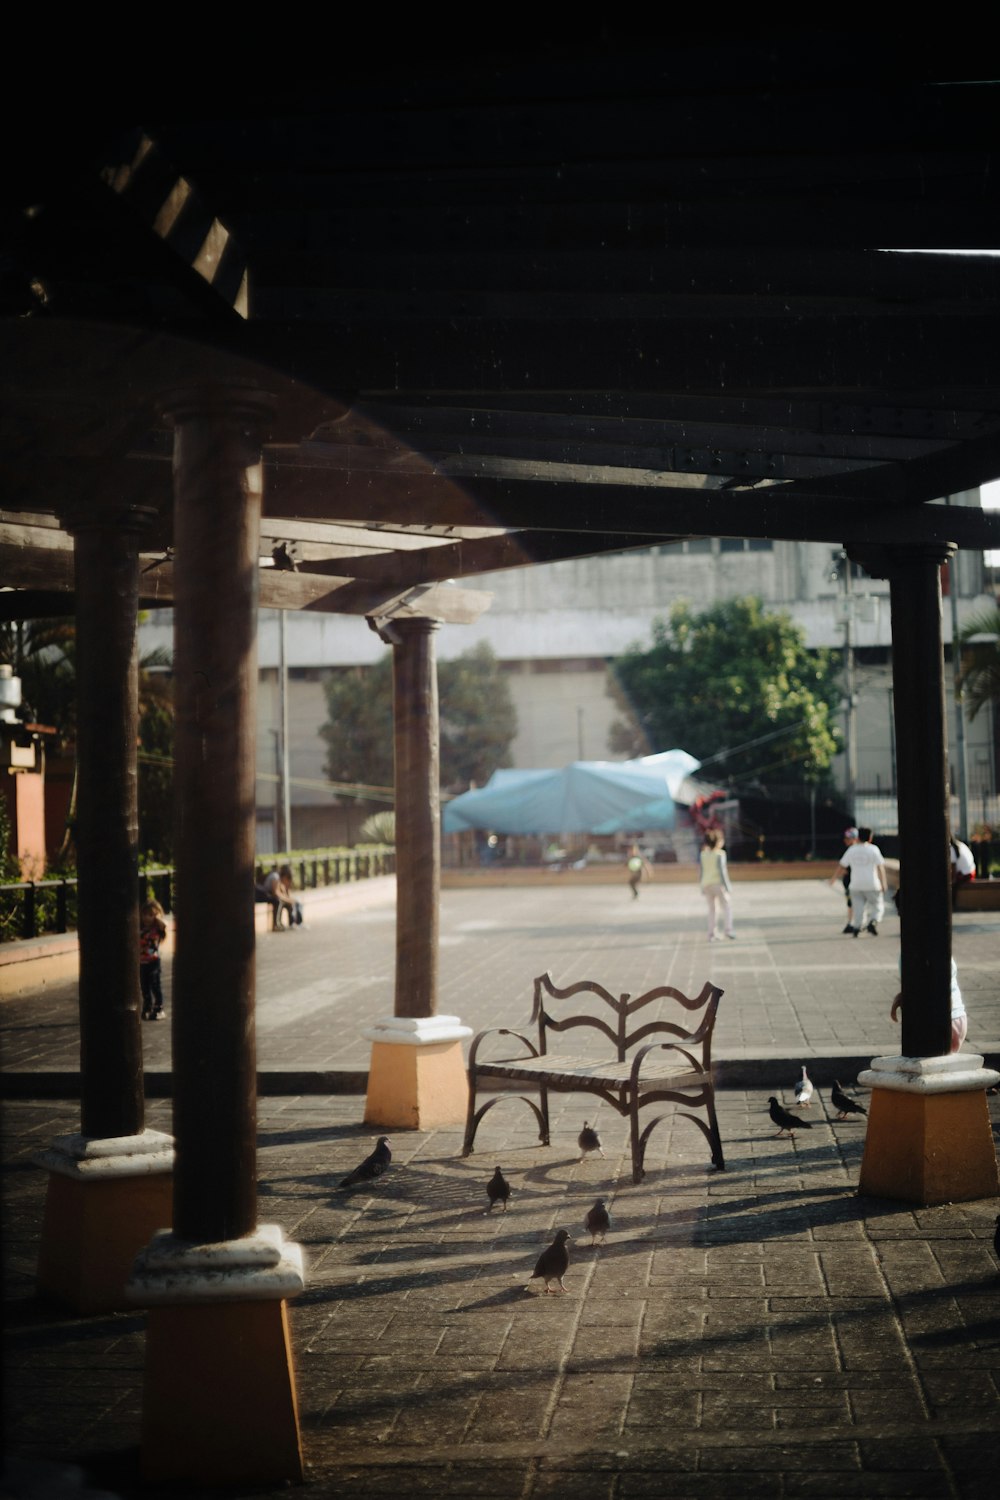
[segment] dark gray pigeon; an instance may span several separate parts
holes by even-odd
[[[566,1229],[559,1229],[552,1243],[539,1257],[532,1276],[526,1284],[526,1290],[535,1279],[544,1280],[544,1289],[546,1293],[551,1291],[550,1283],[555,1280],[563,1292],[567,1291],[562,1279],[569,1265],[569,1254],[567,1245],[571,1238]]]
[[[391,1160],[391,1153],[388,1137],[381,1136],[372,1152],[350,1173],[339,1184],[339,1188],[345,1188],[367,1180],[373,1180],[383,1175]]]
[[[499,1164],[495,1169],[494,1175],[486,1186],[486,1190],[490,1204],[488,1212],[492,1212],[497,1203],[502,1203],[505,1212],[511,1191],[510,1185],[504,1177]]]
[[[994,1251],[999,1263],[1000,1261],[1000,1214],[996,1219],[996,1224],[994,1236]]]
[[[867,1115],[866,1108],[846,1094],[836,1079],[831,1092],[831,1100],[838,1113],[836,1117],[839,1121],[851,1114]]]
[[[611,1225],[612,1221],[604,1199],[599,1198],[588,1212],[585,1221],[585,1226],[592,1236],[592,1245],[596,1243],[596,1239],[599,1234],[603,1244],[607,1232]]]
[[[581,1152],[581,1161],[585,1158],[587,1154],[596,1151],[604,1158],[605,1157],[600,1138],[596,1130],[591,1127],[586,1120],[578,1138],[578,1142]]]
[[[775,1096],[770,1096],[769,1101],[769,1112],[771,1120],[780,1127],[776,1136],[782,1135],[786,1130],[791,1137],[796,1129],[811,1129],[811,1122],[804,1120],[800,1117],[793,1115],[782,1107]]]

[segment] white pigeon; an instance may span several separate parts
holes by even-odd
[[[797,1108],[807,1107],[811,1102],[814,1090],[813,1082],[808,1078],[806,1067],[802,1066],[802,1079],[795,1086],[794,1090]]]

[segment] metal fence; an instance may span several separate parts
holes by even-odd
[[[897,797],[884,793],[861,793],[856,794],[855,811],[857,825],[871,827],[875,832],[877,840],[899,837]],[[994,831],[996,841],[1000,841],[996,836],[1000,828],[1000,796],[994,793],[970,792],[968,799],[968,826],[961,835],[968,839],[981,824]],[[950,817],[952,831],[958,831],[961,826],[958,796],[951,796]]]
[[[77,929],[77,881],[74,876],[0,884],[0,942],[31,939],[46,933],[64,933]],[[304,890],[358,881],[393,873],[395,869],[395,850],[388,846],[373,846],[356,850],[322,851],[286,860],[295,871],[297,887]],[[139,902],[155,898],[167,913],[173,910],[175,872],[172,867],[149,868],[139,875]]]

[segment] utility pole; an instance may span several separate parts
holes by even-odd
[[[964,692],[960,684],[960,666],[958,595],[958,554],[953,554],[947,563],[951,620],[951,649],[956,729],[956,766],[959,809],[959,835],[963,840],[968,838],[969,823],[968,802],[967,753],[964,717]],[[950,507],[953,503],[950,495],[945,497],[945,504]]]
[[[281,824],[279,848],[288,853],[292,847],[292,835],[290,802],[287,657],[286,632],[286,610],[279,610],[279,706],[280,728],[278,737],[280,748],[278,773],[281,813]]]
[[[843,669],[845,702],[845,797],[848,814],[852,818],[856,818],[857,767],[856,683],[853,635],[854,599],[851,588],[850,561],[845,549],[833,556],[835,578],[839,572],[843,582],[844,595],[842,604],[844,633]]]

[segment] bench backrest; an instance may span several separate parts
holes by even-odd
[[[711,1058],[711,1040],[722,990],[707,981],[698,997],[690,998],[671,986],[659,986],[634,999],[627,992],[616,996],[595,981],[580,981],[563,988],[553,985],[550,974],[546,973],[534,979],[534,1001],[531,1020],[538,1023],[540,1053],[546,1055],[548,1032],[562,1033],[580,1027],[596,1030],[606,1036],[616,1051],[618,1061],[623,1061],[631,1048],[650,1036],[667,1035],[688,1046],[700,1046],[702,1066],[708,1068]],[[647,1007],[665,998],[675,1001],[684,1013],[675,1022],[662,1019],[646,1020],[632,1029],[634,1018]],[[566,1002],[578,996],[588,996],[592,1003],[587,1010],[559,1006],[559,1015],[551,1002]],[[689,1019],[687,1026],[677,1023]]]

